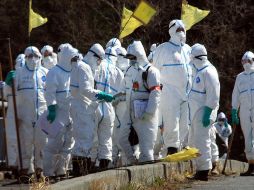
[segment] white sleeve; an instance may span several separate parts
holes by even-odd
[[[56,94],[58,83],[56,75],[56,73],[52,72],[55,70],[50,70],[52,71],[49,71],[46,77],[46,89],[45,96],[47,104],[47,106],[53,105],[57,104]]]
[[[218,74],[215,68],[211,70],[207,70],[205,78],[206,97],[205,107],[206,106],[207,106],[212,109],[216,109],[219,105],[220,91],[220,84],[218,76]]]
[[[80,91],[79,91],[81,96],[84,96],[90,99],[91,100],[93,100],[95,96],[98,92],[101,92],[98,90],[94,89],[94,80],[92,72],[90,68],[91,67],[80,67],[78,74],[79,74],[78,78],[79,86]]]
[[[239,79],[237,76],[235,83],[232,95],[232,109],[234,109],[238,110],[238,109],[240,105],[239,97],[240,93],[238,86],[240,85],[238,85],[239,83]]]
[[[153,90],[152,90],[149,95],[148,104],[146,110],[147,113],[154,114],[157,109],[159,108],[160,100],[161,90],[157,88]],[[148,76],[147,80],[148,88],[150,89],[154,87],[159,87],[160,85],[160,73],[157,68],[156,70],[152,65],[148,71]]]
[[[162,57],[163,50],[163,46],[161,45],[157,47],[153,53],[153,66],[155,66],[160,72],[162,68],[162,60],[161,60],[163,56]]]

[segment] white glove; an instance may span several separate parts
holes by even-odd
[[[0,81],[0,89],[1,89],[5,86],[5,82],[4,81]]]
[[[143,120],[144,120],[148,121],[152,119],[152,114],[145,112],[144,112],[141,118]]]

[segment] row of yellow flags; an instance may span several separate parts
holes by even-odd
[[[147,25],[151,19],[156,13],[156,9],[154,8],[145,1],[141,0],[141,1],[137,7],[134,12],[124,7],[123,10],[122,14],[121,29],[119,37],[121,39],[127,36],[132,33],[135,29],[143,25]],[[188,30],[192,27],[192,26],[200,21],[208,15],[210,11],[208,10],[202,10],[188,4],[187,0],[183,0],[182,4],[182,8],[181,19],[184,23],[187,31]],[[32,6],[32,0],[30,0],[29,3],[29,37],[33,28],[39,27],[47,22],[47,18],[44,18],[38,14],[33,11]]]

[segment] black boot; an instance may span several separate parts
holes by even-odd
[[[108,163],[109,165],[110,160],[106,159],[101,159],[99,165],[99,169],[104,170],[108,168]]]
[[[167,155],[169,155],[177,153],[178,149],[174,147],[168,147],[167,150]]]
[[[254,176],[254,164],[249,164],[248,170],[246,172],[242,173],[240,173],[240,176]]]
[[[82,168],[83,162],[82,164],[83,160],[82,159],[84,158],[77,156],[73,156],[72,159],[72,174],[74,177],[78,177],[81,176],[80,168]]]
[[[194,180],[208,181],[208,176],[209,170],[200,170],[202,171],[197,171],[196,174],[192,177],[191,177],[187,179]]]
[[[83,157],[83,164],[84,170],[83,175],[86,175],[90,172],[91,168],[91,158],[89,158],[85,157],[84,159]]]

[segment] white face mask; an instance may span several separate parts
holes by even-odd
[[[184,43],[186,42],[186,35],[182,30],[181,32],[177,32],[176,35],[179,41],[179,42]]]
[[[43,63],[46,68],[50,67],[50,66],[54,65],[53,60],[54,59],[50,56],[46,56],[48,57],[43,58]]]
[[[33,58],[28,58],[26,59],[26,63],[28,67],[28,68],[33,70],[34,69],[40,65],[40,58],[31,57]]]
[[[123,71],[125,71],[129,66],[129,60],[120,56],[119,58],[118,56],[117,65],[116,66]]]
[[[245,71],[247,72],[254,71],[254,68],[253,64],[247,63],[246,62],[243,66]]]

